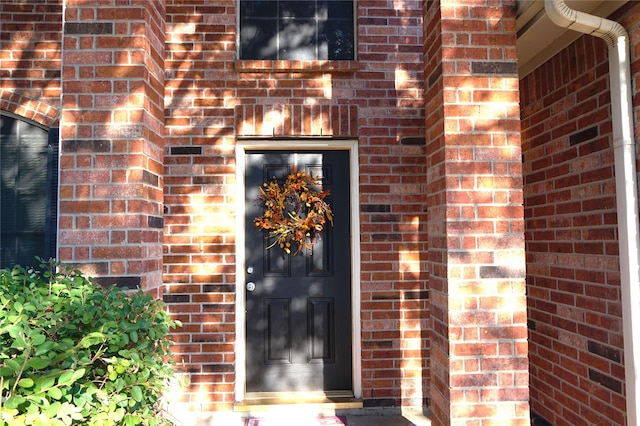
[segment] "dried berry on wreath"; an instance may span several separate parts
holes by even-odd
[[[322,190],[318,192],[315,188],[319,186],[320,182],[309,174],[299,171],[294,168],[281,187],[276,178],[269,182],[265,182],[260,188],[261,193],[257,198],[264,209],[263,215],[253,220],[257,228],[268,231],[268,239],[273,241],[268,244],[268,249],[278,245],[285,253],[290,254],[292,250],[292,245],[297,244],[294,255],[300,252],[304,249],[310,249],[315,244],[327,222],[333,224],[333,214],[331,208],[325,199],[329,194],[329,190]]]

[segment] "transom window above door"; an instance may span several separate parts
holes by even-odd
[[[241,60],[354,60],[354,0],[240,0],[240,26],[239,55]]]

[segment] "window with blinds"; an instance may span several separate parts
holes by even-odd
[[[11,267],[17,264],[25,266],[35,264],[35,255],[46,258],[55,256],[57,201],[57,155],[58,135],[57,128],[49,131],[28,122],[6,115],[0,115],[0,268]]]

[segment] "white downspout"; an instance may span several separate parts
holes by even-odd
[[[545,0],[545,10],[549,17],[556,25],[604,39],[609,47],[609,64],[616,188],[621,288],[621,296],[623,323],[627,424],[631,426],[639,425],[638,410],[640,391],[638,372],[640,364],[640,271],[638,257],[640,243],[638,225],[638,210],[635,144],[633,130],[633,115],[631,97],[632,86],[630,67],[628,34],[624,28],[616,22],[571,9],[566,5],[564,0]]]

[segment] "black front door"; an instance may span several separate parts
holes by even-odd
[[[352,391],[351,279],[349,151],[248,151],[246,155],[245,192],[246,196],[245,233],[246,270],[245,281],[252,284],[246,290],[246,392],[267,392]],[[281,184],[294,168],[320,178],[322,188],[331,191],[327,199],[334,213],[333,226],[327,225],[313,248],[294,255],[296,244],[288,255],[277,245],[269,248],[271,241],[266,232],[255,227],[254,218],[262,215],[263,209],[257,200],[260,186],[276,177]]]

